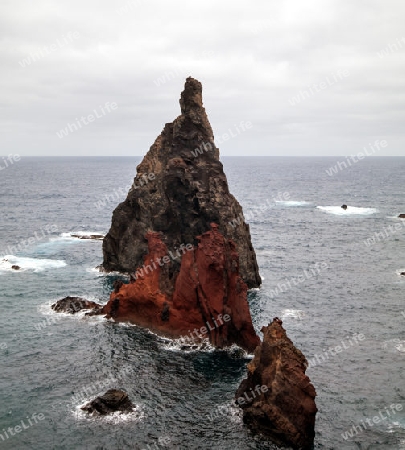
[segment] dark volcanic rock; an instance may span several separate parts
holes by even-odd
[[[226,239],[232,239],[235,243],[239,256],[241,277],[249,288],[258,287],[261,283],[255,253],[252,246],[249,227],[244,221],[237,226],[233,220],[243,217],[242,208],[236,199],[230,194],[227,181],[222,164],[219,160],[219,151],[215,146],[213,133],[202,103],[202,87],[200,82],[192,78],[187,78],[180,100],[181,114],[171,123],[167,123],[162,132],[137,168],[137,175],[125,201],[116,208],[113,214],[111,227],[103,242],[103,268],[108,271],[133,272],[143,264],[143,259],[149,249],[145,236],[150,231],[161,232],[163,241],[169,250],[173,252],[182,244],[197,244],[197,237],[208,231],[210,222],[219,223],[219,230]],[[173,281],[165,287],[166,292],[173,291],[175,278],[181,266],[177,263],[170,266],[170,277]]]
[[[405,276],[405,272],[401,272],[400,274],[401,276]]]
[[[344,204],[340,207],[345,210],[348,208],[346,204]]]
[[[105,415],[113,413],[118,411],[126,413],[130,412],[134,409],[134,405],[132,403],[129,399],[127,393],[121,390],[114,389],[110,389],[101,396],[97,397],[93,400],[82,407],[81,409],[91,414],[96,415]]]
[[[399,214],[398,218],[402,218],[405,219],[405,214],[404,213],[400,213],[402,214]]]
[[[21,269],[20,266],[16,265],[12,265],[11,268],[14,270],[20,270]]]
[[[92,301],[87,300],[79,297],[72,297],[68,296],[58,301],[51,306],[52,309],[57,312],[63,312],[67,313],[74,314],[82,310],[93,310],[93,314],[101,313],[102,306]]]
[[[174,338],[183,338],[191,344],[207,339],[214,345],[220,348],[236,344],[250,352],[254,350],[260,341],[254,330],[247,300],[247,287],[239,275],[238,255],[235,244],[222,236],[216,224],[211,224],[212,230],[197,237],[198,243],[197,247],[187,249],[182,256],[180,268],[172,295],[167,294],[164,289],[169,281],[170,266],[176,262],[172,261],[162,266],[157,262],[168,256],[168,251],[160,233],[150,232],[146,235],[149,252],[145,258],[144,269],[137,271],[137,281],[121,285],[118,292],[112,292],[108,303],[103,309],[103,313],[117,321],[126,321],[147,327],[162,335]],[[152,270],[143,270],[149,266]]]
[[[255,431],[260,432],[268,437],[278,445],[285,445],[304,450],[313,448],[315,418],[317,410],[314,399],[316,395],[315,389],[306,375],[307,360],[287,336],[280,319],[275,318],[269,326],[261,328],[264,335],[263,343],[256,348],[254,358],[248,365],[248,378],[243,380],[236,394],[237,403],[243,410],[244,422]]]

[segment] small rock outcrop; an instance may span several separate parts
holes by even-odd
[[[290,446],[296,449],[308,450],[313,448],[315,417],[317,410],[315,403],[316,392],[308,377],[305,373],[308,363],[305,357],[293,344],[287,336],[280,319],[275,318],[271,324],[261,330],[264,335],[263,343],[255,349],[254,358],[248,365],[248,378],[243,380],[236,394],[236,402],[243,410],[243,420],[253,430],[265,435],[278,445]]]
[[[213,222],[219,224],[219,230],[226,239],[230,239],[235,243],[240,263],[240,275],[249,288],[257,287],[261,284],[256,257],[251,241],[249,226],[242,220],[243,214],[241,206],[230,192],[222,164],[219,159],[219,151],[214,142],[214,135],[202,102],[202,85],[198,80],[188,77],[180,99],[181,114],[171,123],[167,124],[137,168],[137,175],[125,201],[118,205],[113,214],[111,227],[103,242],[103,267],[106,271],[133,272],[142,265],[144,257],[148,251],[148,243],[144,236],[150,231],[162,233],[162,239],[169,251],[173,252],[182,245],[197,245],[197,237],[209,230],[209,224]],[[170,276],[173,282],[167,285],[167,289],[172,289],[180,268],[180,261],[174,261],[170,269]]]
[[[212,222],[211,230],[197,237],[197,247],[183,247],[179,255],[170,253],[159,232],[147,232],[148,251],[142,267],[135,272],[136,279],[127,284],[121,284],[111,293],[110,300],[102,312],[116,321],[124,321],[147,327],[160,334],[172,338],[182,338],[191,344],[208,340],[215,346],[221,348],[236,344],[250,352],[261,342],[253,327],[247,297],[247,286],[239,276],[239,261],[236,245],[221,234],[217,225]],[[172,266],[177,264],[180,266],[172,294],[168,293],[171,280]]]
[[[69,296],[57,301],[50,306],[54,311],[59,313],[62,312],[72,314],[76,313],[83,310],[92,310],[93,314],[101,313],[102,306],[92,301],[87,300],[83,298],[77,297],[73,297]]]
[[[402,213],[398,215],[398,218],[405,219],[405,214],[403,213]]]
[[[21,268],[21,267],[17,265],[13,265],[12,264],[11,269],[16,270],[20,270]]]
[[[120,390],[114,389],[110,389],[101,396],[97,397],[85,405],[80,408],[92,415],[105,415],[117,412],[127,413],[131,412],[134,408],[134,406],[130,400],[126,392]]]
[[[347,210],[348,206],[345,204],[344,203],[341,207],[342,209]]]

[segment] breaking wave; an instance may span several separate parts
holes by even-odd
[[[348,206],[346,210],[344,209],[340,206],[317,206],[317,209],[321,209],[320,210],[331,214],[338,215],[346,216],[349,215],[369,215],[377,213],[379,211],[375,208],[368,208],[360,207]]]

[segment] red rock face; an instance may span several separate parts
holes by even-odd
[[[248,365],[248,378],[243,380],[236,394],[236,401],[243,410],[245,423],[253,429],[266,435],[278,445],[287,445],[295,449],[308,450],[313,448],[315,417],[317,409],[314,399],[317,394],[306,373],[307,361],[304,355],[293,345],[292,341],[288,338],[280,320],[275,318],[269,326],[261,328],[264,335],[263,343],[256,348],[254,358]]]
[[[103,309],[103,313],[117,321],[126,321],[149,328],[159,334],[173,338],[183,337],[200,341],[207,338],[215,346],[220,348],[236,344],[250,352],[254,350],[260,341],[254,330],[247,300],[247,287],[239,275],[239,260],[235,244],[230,240],[225,239],[219,231],[217,224],[211,224],[211,230],[197,237],[199,242],[197,247],[190,250],[182,249],[182,253],[180,270],[174,283],[174,289],[170,289],[174,282],[170,278],[170,267],[172,259],[166,263],[169,253],[158,232],[147,232],[148,252],[144,262],[144,274],[138,276],[136,281],[121,286],[117,292],[113,292],[108,303]]]

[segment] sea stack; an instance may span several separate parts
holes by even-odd
[[[249,227],[242,219],[236,227],[234,220],[244,218],[241,206],[229,190],[222,164],[219,160],[219,149],[215,146],[213,132],[202,103],[202,85],[198,80],[188,77],[180,99],[181,114],[171,123],[167,124],[137,168],[137,175],[125,201],[118,205],[113,214],[111,227],[103,242],[103,268],[107,271],[132,272],[143,265],[143,259],[148,250],[146,235],[149,231],[160,232],[163,240],[169,251],[175,252],[180,245],[197,244],[197,237],[210,230],[210,223],[216,223],[224,237],[234,242],[239,255],[240,275],[249,288],[259,287],[261,283],[255,253],[252,246]],[[170,277],[175,277],[179,270],[180,263],[176,260],[170,267]]]
[[[230,192],[209,121],[202,103],[202,87],[200,82],[188,77],[180,99],[181,115],[165,127],[137,168],[137,175],[126,199],[114,210],[111,227],[103,242],[103,270],[130,273],[130,283],[116,287],[103,311],[109,317],[117,321],[128,321],[151,329],[163,335],[175,338],[182,337],[191,342],[207,339],[216,347],[225,347],[235,343],[251,353],[260,342],[254,330],[247,300],[247,289],[260,286],[261,281],[248,226],[242,219],[237,227],[234,220],[243,217],[242,208]]]
[[[313,449],[315,417],[317,410],[315,399],[316,393],[314,388],[305,372],[308,364],[304,355],[298,350],[287,336],[280,319],[274,318],[272,323],[261,330],[264,336],[263,341],[260,346],[256,348],[253,359],[248,365],[248,376],[241,384],[236,394],[236,402],[243,410],[243,420],[252,430],[260,432],[270,438],[276,444],[282,446],[290,446],[295,449],[308,450]]]

